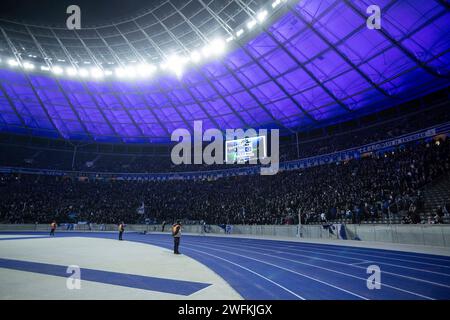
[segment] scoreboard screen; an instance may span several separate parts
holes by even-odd
[[[227,140],[225,148],[225,155],[226,163],[245,163],[251,160],[257,160],[259,157],[259,151],[262,147],[262,154],[264,159],[266,156],[266,136],[257,136],[255,137],[249,137],[241,139],[233,140]]]

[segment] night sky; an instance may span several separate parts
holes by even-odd
[[[0,17],[12,20],[31,23],[50,25],[57,26],[65,25],[68,15],[65,11],[69,5],[78,5],[81,9],[81,18],[82,24],[89,25],[99,25],[129,17],[131,15],[141,12],[146,9],[151,8],[164,1],[161,0],[1,0],[0,7]]]

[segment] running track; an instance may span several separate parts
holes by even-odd
[[[435,255],[353,247],[269,240],[262,240],[224,237],[191,236],[184,235],[181,241],[180,252],[204,264],[222,277],[244,298],[254,300],[292,299],[311,300],[329,299],[336,300],[373,300],[410,300],[414,299],[427,300],[450,300],[450,257]],[[160,234],[125,233],[124,240],[149,244],[172,249],[173,241],[170,235]],[[366,285],[369,275],[366,268],[370,265],[378,265],[381,270],[381,290],[369,290]],[[117,239],[117,233],[59,233],[56,237],[70,237],[74,236],[108,238]],[[35,232],[14,232],[14,234],[43,234]]]

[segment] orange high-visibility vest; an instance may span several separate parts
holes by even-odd
[[[172,235],[174,236],[178,234],[179,234],[179,229],[182,227],[180,226],[182,225],[176,224],[172,226]]]

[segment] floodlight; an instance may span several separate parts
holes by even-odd
[[[225,42],[221,39],[216,39],[212,41],[209,46],[211,51],[214,55],[218,55],[222,54],[225,50]]]
[[[145,63],[138,65],[136,69],[139,76],[144,76],[142,77],[149,76],[155,72],[156,71],[156,67],[152,65]]]
[[[249,30],[253,29],[253,28],[256,24],[257,23],[256,20],[253,19],[251,20],[247,23],[247,27]]]
[[[62,68],[58,66],[54,66],[53,68],[52,66],[52,71],[53,73],[58,75],[63,73],[63,69]]]
[[[78,74],[77,69],[73,67],[70,67],[66,69],[66,73],[70,76],[76,76]]]
[[[80,77],[88,77],[89,75],[89,71],[87,69],[83,68],[81,68],[80,70],[79,68],[79,73]]]
[[[98,68],[95,67],[90,69],[90,73],[93,78],[102,78],[104,76],[103,71],[99,68]]]
[[[33,70],[35,68],[34,64],[33,64],[29,62],[24,62],[23,64],[23,68],[27,70]]]
[[[260,11],[257,15],[257,19],[260,23],[264,21],[267,17],[268,13],[266,10],[262,10],[264,11]]]
[[[8,65],[12,67],[15,67],[19,65],[19,62],[17,60],[13,59],[9,59],[8,61]]]
[[[125,70],[122,68],[116,68],[115,71],[116,76],[120,78],[121,78],[125,77],[126,73],[125,75]]]
[[[196,50],[191,53],[190,58],[192,62],[196,63],[200,62],[201,58],[201,54]]]
[[[277,6],[281,4],[281,0],[275,0],[272,4],[272,8],[276,8]]]

